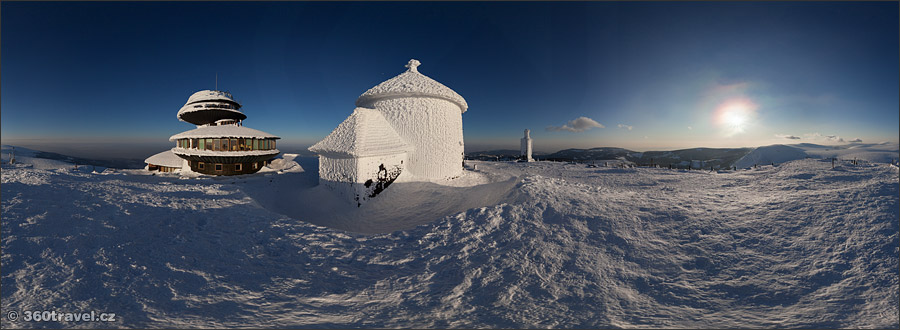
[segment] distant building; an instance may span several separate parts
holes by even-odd
[[[277,136],[243,126],[241,122],[248,117],[240,111],[241,105],[233,99],[230,93],[211,90],[204,90],[192,94],[176,116],[179,120],[194,124],[198,128],[171,136],[169,140],[175,142],[176,146],[170,150],[152,156],[146,160],[148,170],[166,171],[185,170],[212,175],[234,175],[255,173],[281,152],[276,147]],[[176,168],[172,154],[184,161]]]
[[[530,136],[530,130],[525,128],[524,132],[524,136],[521,140],[521,148],[520,146],[522,160],[529,162],[533,162],[534,160],[532,157],[532,140]]]
[[[176,155],[170,150],[166,150],[156,154],[146,159],[145,162],[149,171],[172,172],[182,169],[186,161]]]
[[[460,176],[463,172],[462,164],[464,147],[461,115],[468,109],[466,101],[457,93],[436,81],[418,72],[419,61],[413,59],[406,65],[407,71],[368,90],[358,98],[354,112],[323,140],[308,148],[319,156],[320,183],[346,194],[358,203],[373,197],[394,181],[424,181],[439,182]]]

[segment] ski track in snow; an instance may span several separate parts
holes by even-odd
[[[898,328],[898,293],[898,167],[877,163],[833,168],[829,162],[809,159],[735,172],[718,172],[636,168],[597,168],[549,162],[509,163],[470,161],[493,186],[430,188],[422,199],[435,198],[433,219],[415,219],[412,208],[396,210],[394,217],[409,219],[392,232],[389,207],[366,209],[328,202],[327,192],[315,190],[315,171],[222,178],[180,178],[171,175],[95,174],[66,169],[2,168],[2,312],[40,309],[117,312],[119,323],[3,322],[2,327],[416,327],[588,328],[611,327],[788,327],[821,328],[861,327]],[[414,197],[415,189],[393,186],[371,202],[395,205]],[[318,224],[357,232],[314,225],[282,214],[294,212],[321,216],[331,206],[339,220],[318,219]]]

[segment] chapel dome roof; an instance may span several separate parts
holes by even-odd
[[[400,74],[373,87],[361,95],[356,102],[356,106],[361,107],[371,107],[374,102],[381,99],[404,97],[432,97],[446,100],[454,103],[458,105],[463,113],[467,110],[468,106],[464,98],[451,89],[429,77],[418,72],[417,68],[421,63],[417,60],[411,59],[407,65],[407,71]]]

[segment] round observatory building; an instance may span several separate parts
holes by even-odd
[[[198,128],[171,136],[168,140],[176,142],[176,146],[171,149],[172,153],[185,160],[192,171],[212,175],[234,175],[255,173],[281,152],[276,149],[276,141],[280,137],[243,126],[243,120],[248,117],[240,111],[241,105],[235,101],[230,93],[211,90],[202,90],[191,95],[186,103],[178,112],[177,119],[196,125]]]
[[[356,106],[378,110],[402,140],[409,144],[412,150],[408,154],[407,170],[415,179],[425,181],[436,181],[455,178],[463,173],[464,146],[462,116],[468,109],[467,103],[458,93],[418,71],[419,61],[412,58],[406,66],[407,70],[399,75],[381,83],[362,94],[356,101]]]

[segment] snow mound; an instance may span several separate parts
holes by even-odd
[[[749,153],[735,162],[734,166],[738,168],[747,168],[752,167],[755,165],[765,165],[775,163],[779,164],[793,160],[804,159],[809,155],[802,149],[795,147],[777,144],[769,146],[759,147]]]
[[[896,162],[900,157],[900,145],[893,143],[883,143],[873,144],[855,143],[844,145],[820,145],[809,143],[801,143],[790,145],[771,145],[757,148],[736,162],[734,166],[741,168],[749,168],[756,164],[761,165],[774,163],[778,164],[786,162],[805,158],[849,160],[854,159],[872,163],[887,163]]]
[[[59,160],[36,157],[40,155],[41,151],[34,150],[26,148],[6,145],[2,145],[2,149],[0,149],[0,163],[2,163],[4,168],[11,167],[19,167],[23,166],[27,167],[31,167],[35,169],[45,169],[49,170],[56,169],[74,169],[75,165],[74,163]],[[9,166],[10,152],[14,152],[15,160],[15,165]]]
[[[893,143],[867,144],[858,143],[841,146],[817,146],[807,144],[808,148],[803,148],[810,157],[826,159],[833,158],[848,160],[856,159],[874,163],[889,163],[892,161],[896,162],[900,156],[900,145]]]
[[[305,171],[294,159],[299,156],[296,154],[285,154],[280,157],[272,160],[268,165],[262,168],[259,172],[273,172],[273,171],[281,173],[300,173]]]

